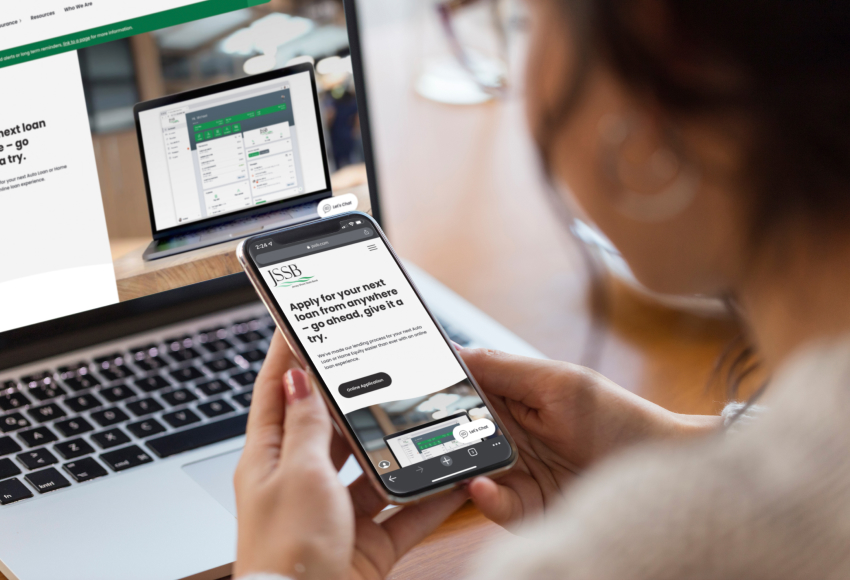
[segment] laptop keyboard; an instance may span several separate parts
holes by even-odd
[[[9,380],[0,385],[0,506],[31,497],[120,472],[244,434],[254,381],[264,358],[275,326],[270,316],[264,315],[146,344]],[[453,341],[465,346],[470,340],[443,324]]]

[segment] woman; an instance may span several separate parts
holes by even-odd
[[[528,0],[533,19],[528,72],[528,119],[552,182],[569,188],[576,205],[614,241],[642,283],[659,292],[730,297],[741,311],[771,381],[758,416],[738,423],[735,432],[723,428],[734,418],[679,416],[634,396],[585,368],[479,350],[461,351],[465,361],[496,407],[520,447],[518,468],[496,481],[477,477],[465,489],[403,511],[380,526],[370,520],[384,505],[363,480],[346,490],[337,482],[335,469],[350,451],[333,436],[329,416],[302,371],[293,368],[285,345],[275,338],[256,388],[245,451],[236,476],[239,534],[236,578],[264,572],[294,578],[383,578],[400,556],[470,497],[486,516],[521,535],[485,555],[474,571],[479,578],[850,578],[850,374],[850,229],[850,5],[822,0],[772,2],[757,0]]]

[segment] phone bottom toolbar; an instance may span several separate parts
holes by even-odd
[[[390,493],[401,495],[411,494],[424,489],[446,484],[459,479],[463,479],[483,469],[494,468],[508,461],[511,454],[510,445],[504,436],[498,435],[475,444],[399,469],[380,475]]]

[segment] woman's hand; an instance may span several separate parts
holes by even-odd
[[[640,441],[689,437],[715,430],[720,424],[720,418],[680,415],[668,411],[622,388],[590,369],[562,362],[526,358],[484,349],[460,349],[463,359],[492,404],[519,448],[519,461],[513,470],[496,481],[483,477],[475,478],[468,487],[472,499],[483,513],[496,523],[511,528],[546,510],[547,506],[559,499],[578,472],[616,450]]]
[[[351,453],[347,443],[334,430],[323,400],[305,372],[299,369],[282,337],[275,333],[264,366],[256,380],[247,430],[245,447],[234,478],[238,516],[238,543],[234,577],[256,572],[277,573],[297,579],[382,579],[401,556],[433,530],[466,500],[466,492],[458,491],[406,509],[379,525],[371,520],[387,505],[363,475],[347,488],[340,483],[336,473]]]

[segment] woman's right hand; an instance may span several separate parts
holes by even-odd
[[[514,528],[528,518],[538,515],[560,498],[577,473],[616,450],[640,441],[692,437],[715,430],[720,426],[720,417],[679,415],[652,403],[620,387],[601,375],[587,368],[563,362],[527,358],[485,349],[461,349],[460,353],[475,379],[484,391],[519,448],[519,458],[515,468],[495,481],[485,477],[475,478],[469,485],[469,494],[486,517],[507,528]]]

